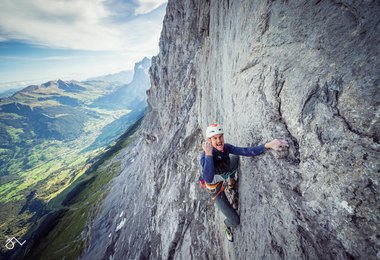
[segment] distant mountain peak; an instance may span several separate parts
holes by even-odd
[[[87,88],[82,87],[77,81],[64,81],[60,79],[56,80],[52,80],[39,85],[32,85],[25,88],[14,94],[20,93],[24,93],[38,91],[36,90],[42,89],[57,88],[62,90],[66,92],[80,92],[85,90]]]
[[[136,73],[136,69],[142,69],[146,70],[150,68],[151,64],[151,59],[150,59],[146,57],[145,56],[142,60],[136,63],[135,64],[134,69]]]
[[[117,107],[122,108],[130,107],[128,108],[138,107],[142,104],[146,104],[146,91],[150,86],[150,82],[149,69],[151,64],[151,60],[145,57],[144,59],[136,63],[135,62],[133,80],[128,84],[122,85],[114,91],[96,100],[93,104],[93,106],[108,106],[113,108]]]
[[[58,88],[64,90],[66,92],[80,92],[85,90],[87,88],[85,88],[81,86],[75,82],[71,81],[65,82],[61,80],[58,80],[57,83]]]
[[[117,73],[109,74],[96,77],[92,77],[87,79],[87,81],[102,81],[109,82],[126,84],[130,83],[133,78],[133,71],[131,70],[124,70],[126,71],[121,71]]]
[[[151,65],[151,59],[145,57],[139,62],[135,63],[134,70],[134,74],[133,81],[135,81],[139,79],[137,78],[149,76],[149,69]]]
[[[17,92],[14,94],[20,93],[31,92],[39,88],[39,86],[37,85],[31,85],[29,86],[28,86]]]
[[[87,80],[90,81],[101,81],[119,83],[125,84],[129,84],[133,80],[136,75],[136,71],[141,71],[145,73],[147,75],[149,75],[149,70],[151,63],[151,59],[145,57],[140,61],[134,64],[134,70],[126,70],[111,74],[88,78]]]

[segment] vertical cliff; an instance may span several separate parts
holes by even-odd
[[[152,87],[148,92],[150,110],[142,124],[143,134],[136,142],[134,148],[124,152],[124,170],[113,180],[112,188],[104,201],[103,210],[89,227],[88,248],[81,258],[146,259],[300,259],[375,259],[380,248],[379,169],[379,137],[380,5],[378,1],[204,1],[169,1],[160,42],[160,54],[153,59],[151,70]],[[209,201],[208,195],[198,187],[197,178],[200,171],[199,160],[204,129],[211,121],[224,124],[226,142],[241,146],[256,145],[275,138],[286,138],[290,144],[290,151],[279,153],[269,151],[258,157],[242,159],[239,180],[241,225],[234,230],[235,243],[228,243],[221,230],[222,217]]]

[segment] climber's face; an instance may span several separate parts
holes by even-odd
[[[215,135],[210,138],[209,137],[209,141],[212,145],[212,146],[218,150],[223,152],[224,150],[224,139],[223,134],[217,134],[219,135]]]

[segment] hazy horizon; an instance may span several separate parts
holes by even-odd
[[[92,1],[82,0],[74,2],[51,1],[43,0],[32,2],[24,0],[14,2],[0,2],[0,93],[12,89],[25,87],[34,84],[40,84],[52,80],[77,80],[82,81],[88,78],[111,74],[133,69],[134,64],[146,57],[150,58],[158,53],[158,45],[162,24],[166,9],[166,1],[160,0],[150,1],[142,0],[138,1],[128,0]]]

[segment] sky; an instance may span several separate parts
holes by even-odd
[[[134,64],[146,57],[150,58],[158,53],[158,44],[167,1],[158,0],[0,0],[0,92],[13,88],[43,83],[47,81],[59,79],[68,80],[84,80],[89,77],[104,75],[121,71],[133,69]]]

